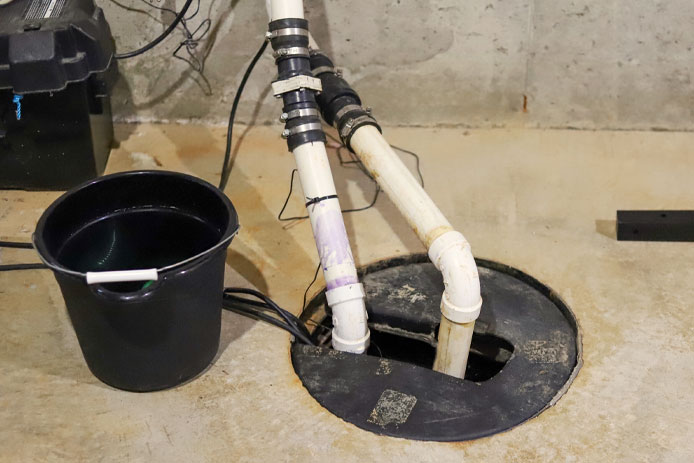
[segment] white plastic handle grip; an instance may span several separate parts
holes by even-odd
[[[86,278],[87,284],[140,281],[158,280],[158,276],[157,269],[151,269],[132,270],[122,271],[90,272],[86,272]]]

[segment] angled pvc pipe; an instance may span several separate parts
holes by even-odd
[[[440,324],[437,350],[434,369],[456,377],[464,377],[475,321],[479,314],[482,303],[478,271],[469,245],[461,233],[456,232],[445,217],[380,133],[376,127],[369,125],[357,128],[349,141],[352,149],[396,206],[428,250],[428,255],[438,270],[442,272],[445,288],[441,302],[442,319]]]
[[[448,221],[381,134],[377,123],[361,105],[361,100],[354,90],[340,76],[329,57],[321,52],[313,37],[309,35],[309,44],[312,49],[312,66],[314,74],[319,77],[326,88],[319,101],[324,119],[337,128],[343,143],[352,150],[390,198],[427,248],[430,259],[442,274],[445,287],[441,302],[442,316],[439,331],[437,352],[433,369],[453,376],[464,378],[474,326],[482,304],[478,271],[469,245],[461,233],[456,232]]]

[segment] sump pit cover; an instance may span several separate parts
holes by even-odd
[[[498,263],[478,259],[483,301],[482,311],[474,329],[477,339],[499,339],[513,346],[512,353],[498,373],[484,381],[460,380],[423,367],[421,356],[411,363],[380,356],[376,348],[369,349],[373,355],[356,355],[338,352],[326,347],[313,347],[295,343],[292,348],[292,358],[295,370],[310,394],[323,406],[337,416],[363,429],[380,434],[419,440],[448,441],[464,441],[491,435],[514,427],[539,414],[562,396],[576,375],[581,365],[581,340],[577,323],[569,308],[552,290],[523,272]],[[439,307],[443,284],[440,274],[423,254],[376,263],[361,270],[367,297],[367,307],[372,334],[391,336],[395,333],[405,333],[406,340],[420,345],[433,344],[440,315]],[[312,300],[304,314],[305,319],[326,307],[324,292]],[[474,377],[469,368],[466,377]],[[322,323],[329,323],[329,316]]]

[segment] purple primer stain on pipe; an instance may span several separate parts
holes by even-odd
[[[314,236],[322,265],[324,271],[333,266],[343,264],[351,264],[354,268],[354,260],[349,243],[342,216],[340,212],[336,210],[329,210],[318,217],[314,231]],[[340,276],[332,280],[326,281],[327,290],[358,283],[358,279],[356,275],[346,275]],[[319,203],[314,207],[324,208],[328,205],[324,203]]]
[[[327,290],[331,290],[337,288],[349,285],[358,283],[358,278],[354,276],[350,276],[348,277],[340,277],[330,281],[326,284]]]

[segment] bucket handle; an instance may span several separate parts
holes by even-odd
[[[158,272],[156,268],[152,268],[150,269],[131,270],[123,271],[86,272],[86,280],[87,284],[111,283],[118,282],[146,281],[157,280],[158,278]]]
[[[57,272],[82,278],[86,278],[87,284],[109,283],[114,282],[145,281],[158,280],[158,273],[173,269],[206,255],[210,254],[223,246],[227,245],[239,231],[240,227],[238,224],[237,228],[227,237],[209,249],[189,258],[177,263],[166,266],[160,269],[153,268],[147,269],[120,271],[88,272],[84,273],[66,269],[56,264],[49,263],[43,256],[36,243],[36,234],[32,233],[32,244],[37,253],[40,260],[49,268]]]

